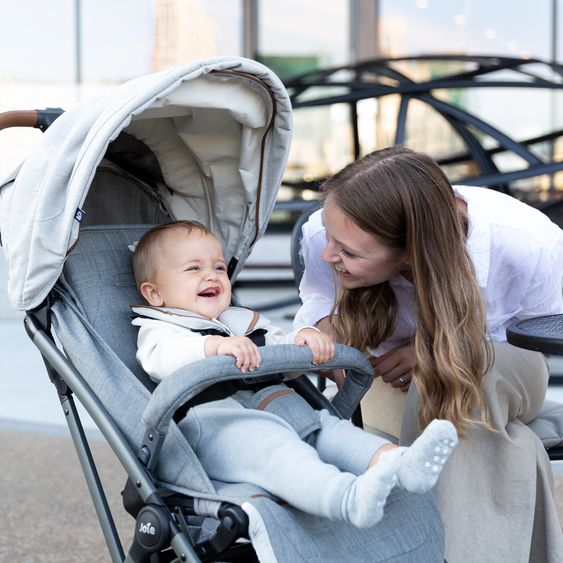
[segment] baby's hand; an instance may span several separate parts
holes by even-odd
[[[335,344],[332,336],[329,335],[311,328],[304,328],[297,333],[295,341],[296,345],[301,346],[307,345],[311,350],[313,357],[312,364],[319,364],[326,363],[334,357],[335,349]]]
[[[244,373],[259,367],[261,362],[261,356],[257,346],[248,338],[243,336],[235,336],[233,337],[221,337],[221,340],[217,347],[217,355],[233,355],[236,359],[236,366]]]

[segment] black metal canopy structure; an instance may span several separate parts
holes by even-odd
[[[368,60],[357,64],[318,70],[285,80],[296,116],[305,108],[343,104],[349,107],[349,131],[354,160],[368,152],[362,145],[359,133],[361,116],[357,106],[360,102],[369,98],[379,100],[392,95],[400,97],[395,117],[395,132],[390,144],[409,144],[407,132],[409,121],[415,118],[410,110],[414,99],[442,117],[451,129],[453,153],[434,158],[444,167],[452,182],[467,185],[487,186],[526,199],[512,189],[513,183],[543,175],[552,175],[563,169],[563,160],[555,158],[557,140],[563,136],[563,129],[550,130],[532,138],[518,139],[455,102],[455,93],[478,89],[503,89],[507,104],[514,103],[514,121],[521,120],[533,107],[519,107],[513,96],[515,91],[536,89],[555,92],[559,91],[563,102],[563,66],[536,59],[526,59],[492,56],[425,56]],[[552,182],[552,187],[539,197],[533,193],[530,202],[550,213],[557,213],[558,203],[563,193],[555,189]],[[501,170],[495,160],[501,154],[517,156],[518,167],[512,166],[510,170]],[[290,187],[317,189],[322,178],[287,181]]]

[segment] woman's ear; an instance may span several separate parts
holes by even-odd
[[[160,307],[164,305],[164,302],[159,292],[157,287],[155,283],[149,282],[143,282],[140,287],[141,294],[150,305],[153,306]]]

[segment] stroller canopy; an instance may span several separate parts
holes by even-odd
[[[9,269],[8,293],[12,306],[26,311],[41,304],[59,277],[66,257],[78,240],[80,224],[133,224],[162,222],[162,218],[198,220],[208,226],[222,242],[233,279],[241,268],[256,241],[263,233],[272,212],[287,158],[291,136],[291,108],[284,86],[271,71],[257,62],[238,58],[220,58],[141,77],[123,84],[104,97],[79,103],[59,117],[44,134],[20,168],[0,185],[0,231]],[[132,205],[130,193],[118,189],[125,181],[147,201],[158,207],[158,219],[148,219],[142,204]]]

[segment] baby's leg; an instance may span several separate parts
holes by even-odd
[[[359,477],[322,461],[315,449],[303,441],[289,425],[279,418],[269,413],[244,409],[229,417],[227,410],[206,408],[197,413],[206,417],[213,412],[213,420],[200,420],[201,434],[197,447],[199,458],[211,478],[227,482],[245,482],[255,484],[299,509],[309,513],[351,523],[359,527],[374,526],[382,517],[386,499],[397,481],[395,465],[377,464]]]
[[[350,472],[360,476],[366,471],[375,454],[384,446],[391,444],[388,440],[357,427],[348,420],[338,418],[325,410],[321,410],[320,415],[321,428],[313,434],[311,443],[318,453],[320,458],[326,463],[334,465],[343,471]]]
[[[436,419],[431,422],[417,440],[408,448],[398,448],[382,453],[376,465],[388,465],[397,468],[398,483],[399,487],[410,492],[421,493],[429,491],[435,484],[447,460],[458,442],[457,432],[453,424],[449,421]]]

